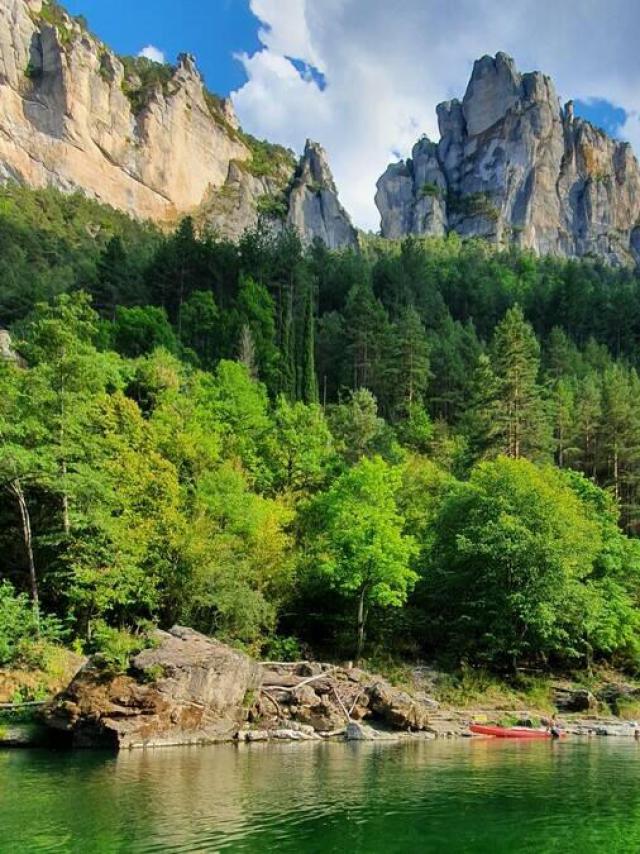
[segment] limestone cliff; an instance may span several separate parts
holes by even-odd
[[[336,198],[324,198],[320,214],[310,205],[298,205],[289,213],[289,194],[298,170],[294,156],[280,147],[258,142],[240,131],[231,103],[209,94],[192,56],[183,53],[174,67],[118,56],[90,33],[82,21],[69,16],[54,0],[0,0],[0,180],[17,180],[31,187],[51,186],[67,192],[76,189],[135,216],[169,222],[186,213],[210,214],[211,222],[222,233],[235,238],[261,214],[296,225],[305,241],[317,236],[339,246],[342,233],[350,239],[352,228]]]
[[[383,236],[394,238],[409,234],[442,235],[453,229],[464,236],[481,236],[503,245],[513,244],[542,253],[569,256],[597,255],[615,264],[637,263],[640,259],[640,169],[629,144],[609,138],[604,132],[574,115],[571,101],[562,109],[550,79],[539,72],[519,74],[511,58],[500,52],[494,58],[486,56],[476,62],[463,101],[454,100],[438,105],[437,112],[441,138],[437,144],[424,137],[413,147],[411,159],[390,165],[378,182],[376,196]]]
[[[346,212],[339,201],[337,191],[324,149],[316,143],[307,140],[304,152],[294,178],[293,185],[290,191],[287,222],[305,236],[307,240],[319,239],[332,249],[356,244],[356,233]]]
[[[210,193],[201,211],[202,218],[222,235],[235,239],[246,229],[255,227],[260,220],[275,232],[287,226],[297,230],[306,245],[318,238],[331,249],[357,246],[357,234],[348,214],[339,202],[337,191],[324,149],[317,143],[307,140],[303,155],[298,162],[275,149],[273,167],[267,172],[256,170],[253,161],[231,162],[225,186]]]

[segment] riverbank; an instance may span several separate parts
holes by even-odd
[[[169,632],[156,632],[146,648],[131,659],[126,669],[113,671],[98,659],[68,661],[79,672],[41,708],[17,705],[18,716],[0,711],[0,743],[16,745],[55,741],[78,747],[107,747],[114,749],[225,742],[301,741],[334,739],[365,740],[468,737],[470,723],[544,726],[553,713],[566,730],[577,735],[634,736],[634,720],[640,717],[640,685],[613,670],[562,676],[521,676],[509,683],[477,669],[448,674],[430,667],[395,663],[377,670],[345,664],[313,662],[260,662],[190,629],[176,626]],[[23,692],[17,697],[28,701]]]

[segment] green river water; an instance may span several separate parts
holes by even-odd
[[[640,745],[630,739],[573,739],[558,743],[525,743],[489,740],[393,743],[299,744],[170,748],[119,754],[17,750],[0,752],[0,852],[78,852],[85,854],[156,852],[333,852],[383,854],[391,852],[487,852],[497,854],[504,852],[640,852]]]

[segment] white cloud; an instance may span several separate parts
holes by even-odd
[[[157,63],[165,63],[165,54],[160,49],[153,45],[149,44],[141,49],[137,56],[144,57]]]
[[[589,0],[581,5],[570,0],[472,0],[285,0],[251,0],[251,9],[261,22],[261,49],[251,56],[241,55],[249,80],[232,97],[242,124],[250,132],[301,150],[308,135],[326,147],[343,202],[359,225],[377,230],[380,221],[373,203],[375,182],[397,151],[406,157],[422,131],[438,139],[435,108],[439,101],[462,96],[475,58],[502,50],[513,55],[520,70],[540,69],[551,76],[562,99],[604,98],[624,108],[629,115],[620,133],[640,149],[640,64],[637,60],[636,34],[640,28],[640,5],[623,0]],[[321,70],[327,86],[322,92],[311,80],[302,78],[287,57],[303,60]]]

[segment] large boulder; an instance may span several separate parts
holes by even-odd
[[[553,687],[553,702],[557,709],[562,712],[592,712],[597,711],[598,704],[597,700],[589,690],[584,688],[576,688],[564,685],[557,685]]]
[[[419,698],[393,687],[388,683],[382,680],[376,682],[367,689],[370,711],[387,724],[395,728],[409,730],[429,730],[430,718],[438,706],[436,702],[425,697]]]
[[[64,692],[58,695],[44,714],[49,727],[68,734],[73,745],[81,747],[106,746],[118,749],[151,746],[208,743],[231,740],[246,716],[261,679],[260,666],[245,655],[191,629],[176,626],[168,632],[157,631],[155,646],[139,653],[134,659],[129,673],[114,675],[101,671],[95,662],[88,662]]]

